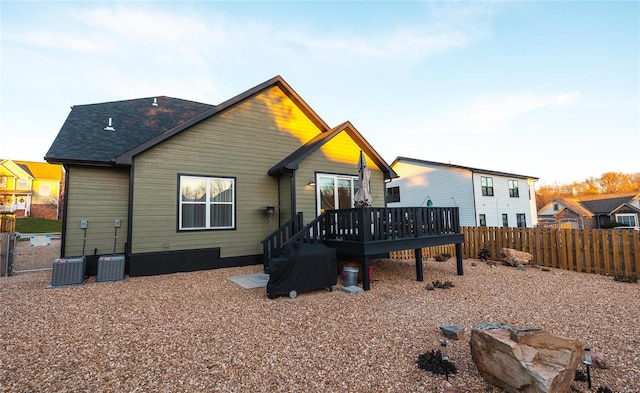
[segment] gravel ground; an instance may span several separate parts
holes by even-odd
[[[44,289],[51,281],[51,272],[28,273],[0,279],[0,390],[11,392],[339,392],[436,392],[444,379],[416,367],[416,356],[438,347],[441,323],[461,325],[470,328],[481,321],[504,322],[518,328],[544,328],[552,333],[580,340],[603,354],[611,368],[592,370],[593,387],[607,386],[614,392],[640,392],[640,285],[616,282],[610,277],[556,270],[546,272],[532,267],[524,271],[504,266],[493,267],[470,259],[464,261],[465,276],[455,276],[455,259],[445,262],[426,261],[424,271],[425,282],[416,282],[414,261],[377,260],[371,291],[359,294],[319,291],[304,292],[295,299],[267,299],[264,288],[245,290],[226,277],[261,272],[257,266],[127,279],[123,282],[93,283],[93,278],[83,286]],[[450,358],[460,371],[449,379],[464,392],[500,392],[483,381],[471,360],[468,337],[462,341],[449,340]],[[425,284],[437,280],[452,280],[455,288],[426,291]],[[572,390],[586,392],[586,383],[575,382]]]

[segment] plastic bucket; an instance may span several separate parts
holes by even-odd
[[[355,267],[344,266],[343,271],[343,285],[344,287],[357,285],[358,276],[359,268]]]

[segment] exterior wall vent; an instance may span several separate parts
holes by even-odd
[[[112,119],[110,116],[108,119],[108,126],[103,129],[106,131],[115,131],[115,129],[112,125]]]
[[[157,99],[158,98],[154,98],[153,101],[152,106],[158,107],[156,106],[158,106]]]
[[[101,256],[98,260],[97,273],[96,282],[113,281],[120,281],[125,279],[125,259],[124,255],[114,255],[110,256]]]
[[[55,259],[53,263],[51,288],[52,287],[71,285],[83,285],[86,265],[86,258],[83,256],[79,257],[66,259]]]

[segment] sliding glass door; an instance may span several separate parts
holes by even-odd
[[[319,186],[316,188],[317,196],[318,215],[327,210],[344,209],[354,207],[353,196],[357,188],[358,178],[353,176],[322,174],[318,174],[316,184]]]

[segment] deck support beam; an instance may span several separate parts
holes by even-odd
[[[414,250],[416,265],[416,279],[421,282],[424,281],[423,274],[423,266],[422,249],[418,248]]]
[[[460,243],[456,243],[455,245],[456,261],[457,271],[457,275],[461,276],[463,275],[463,271],[462,254],[463,254],[462,249],[462,244]]]
[[[362,281],[363,290],[367,291],[370,290],[370,283],[369,268],[370,270],[369,263],[369,259],[367,256],[363,256],[361,261],[362,261],[361,265]]]

